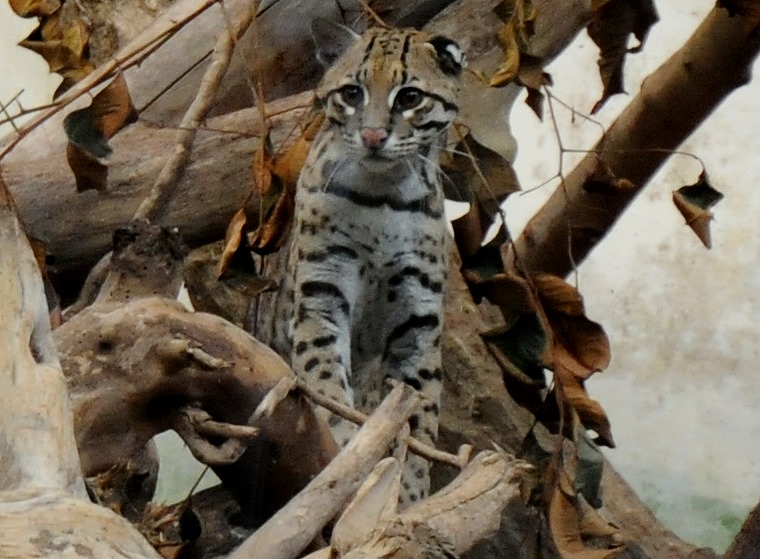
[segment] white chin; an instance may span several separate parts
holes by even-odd
[[[381,156],[368,154],[361,158],[359,162],[365,169],[372,171],[385,171],[397,166],[401,161],[397,159],[392,159]]]

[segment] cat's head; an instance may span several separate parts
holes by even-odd
[[[316,91],[318,100],[324,109],[328,120],[339,129],[348,155],[370,165],[380,165],[417,157],[429,153],[431,145],[437,143],[457,114],[459,80],[464,64],[464,55],[456,43],[447,38],[409,29],[399,30],[374,28],[360,36],[348,28],[329,20],[317,19],[312,26],[317,48],[317,57],[328,68]]]

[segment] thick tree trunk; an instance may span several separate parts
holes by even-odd
[[[527,270],[548,272],[563,277],[570,273],[603,238],[615,222],[670,154],[733,90],[749,82],[751,65],[760,50],[760,35],[746,16],[729,16],[727,9],[716,7],[682,48],[644,82],[640,92],[591,151],[567,177],[543,207],[531,220],[509,251],[505,264]],[[625,182],[599,180],[609,173]]]
[[[737,536],[732,544],[721,559],[755,559],[760,553],[760,504],[758,504],[749,515],[742,527],[740,532]]]

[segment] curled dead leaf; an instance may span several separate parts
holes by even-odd
[[[68,114],[64,120],[64,127],[69,143],[67,147],[67,159],[76,179],[78,191],[93,189],[101,191],[107,187],[108,168],[98,160],[106,157],[112,153],[108,140],[120,130],[137,119],[137,113],[132,103],[125,78],[121,74],[94,97],[90,106]]]
[[[222,254],[218,264],[217,279],[221,277],[228,269],[235,255],[240,251],[241,247],[245,248],[248,244],[246,235],[247,217],[244,209],[240,209],[234,215],[228,225],[226,230]]]
[[[687,224],[695,233],[707,249],[711,248],[710,223],[714,216],[709,210],[723,198],[723,194],[712,187],[704,170],[695,184],[682,187],[673,193],[673,201],[676,207],[685,219]]]
[[[549,274],[537,274],[531,277],[547,321],[551,329],[554,348],[554,360],[579,378],[585,379],[595,372],[605,369],[609,364],[611,357],[609,341],[601,325],[586,317],[582,297],[577,289],[560,278]]]
[[[562,400],[562,404],[558,408],[566,410],[565,421],[566,426],[572,424],[570,413],[575,413],[578,419],[586,429],[591,429],[596,433],[596,437],[592,439],[595,444],[615,448],[615,443],[612,435],[610,421],[600,403],[589,396],[582,379],[578,378],[571,370],[567,369],[560,364],[554,367],[556,389],[555,397]]]
[[[61,6],[60,0],[9,0],[10,6],[17,15],[27,18],[32,17],[42,17],[50,15],[56,12]]]
[[[500,87],[506,85],[515,79],[522,64],[522,56],[529,54],[529,41],[533,34],[536,15],[536,10],[531,0],[502,0],[493,10],[504,23],[498,33],[498,38],[504,52],[505,58],[488,82],[493,87]]]
[[[623,548],[618,544],[612,543],[608,545],[606,549],[598,549],[587,546],[582,537],[582,520],[584,513],[580,508],[578,498],[571,481],[565,472],[559,467],[555,466],[552,470],[550,477],[554,479],[546,485],[550,492],[547,507],[547,518],[551,535],[562,559],[608,559],[618,554]]]
[[[593,4],[593,18],[588,27],[588,34],[600,50],[599,66],[603,87],[603,95],[592,109],[591,114],[596,113],[612,95],[624,92],[623,81],[623,70],[626,53],[637,52],[642,48],[651,27],[659,18],[653,0],[607,0]],[[628,49],[628,41],[631,34],[635,36],[639,43],[636,47]]]
[[[40,23],[20,45],[35,52],[44,58],[48,64],[51,72],[55,72],[62,76],[63,80],[54,94],[54,99],[94,70],[95,66],[89,61],[88,45],[90,36],[89,27],[83,21],[67,17],[63,25],[59,2],[37,1],[16,2],[20,9],[28,14],[23,17],[40,17]]]
[[[293,219],[297,181],[313,140],[324,121],[324,113],[320,112],[313,115],[296,141],[281,154],[276,154],[268,135],[254,156],[253,172],[255,189],[260,197],[260,224],[251,236],[251,249],[258,254],[269,254],[280,249],[286,239]]]
[[[444,183],[444,191],[448,199],[467,202],[471,205],[469,212],[453,223],[457,245],[464,261],[479,251],[493,220],[501,218],[501,205],[511,193],[520,190],[516,175],[509,161],[494,151],[481,144],[469,133],[464,135],[451,154],[441,160],[441,168],[450,179]],[[506,240],[503,223],[497,236],[499,245]]]
[[[546,384],[542,364],[547,345],[545,332],[537,321],[535,314],[524,314],[511,327],[494,329],[482,335],[484,342],[502,370],[503,381],[509,395],[522,407],[539,417],[544,415]]]

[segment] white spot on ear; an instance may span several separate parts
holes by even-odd
[[[447,52],[451,55],[455,62],[461,66],[465,66],[465,60],[464,53],[454,44],[448,44],[445,48]]]
[[[352,116],[356,113],[355,108],[347,105],[344,105],[345,114],[348,116]]]
[[[414,115],[416,111],[416,108],[412,108],[414,109],[409,109],[402,112],[402,116],[407,120],[411,119]]]

